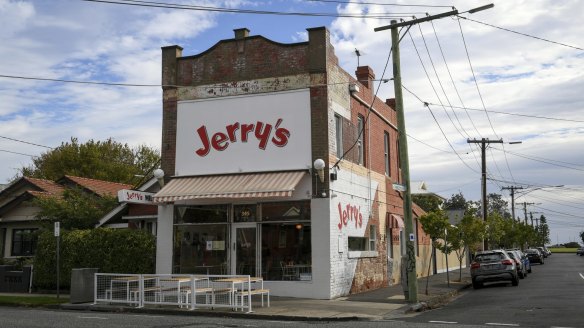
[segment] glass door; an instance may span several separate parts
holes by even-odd
[[[232,272],[238,275],[247,275],[256,276],[257,254],[257,226],[255,223],[249,224],[234,224],[233,227],[232,234],[234,243],[232,251]]]

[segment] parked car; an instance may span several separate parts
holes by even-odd
[[[547,258],[549,254],[548,253],[548,252],[545,247],[537,247],[537,250],[539,250],[541,254],[542,254],[544,258]]]
[[[516,262],[510,258],[506,251],[502,250],[489,250],[477,253],[471,265],[471,275],[473,288],[478,289],[482,287],[484,282],[506,281],[510,281],[513,286],[518,286],[519,282],[518,272]]]
[[[544,263],[544,257],[540,252],[538,249],[530,248],[532,249],[527,249],[525,252],[527,255],[530,261],[530,263],[539,263],[543,265]]]
[[[582,256],[584,256],[584,247],[581,247],[577,249],[576,254]]]
[[[523,279],[528,276],[527,275],[527,268],[525,267],[525,263],[523,263],[523,260],[517,251],[513,249],[509,249],[507,250],[506,251],[508,256],[513,260],[517,266],[517,274],[519,278]]]

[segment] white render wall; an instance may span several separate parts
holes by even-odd
[[[338,180],[331,182],[330,217],[329,229],[330,233],[329,243],[331,272],[330,273],[331,298],[348,295],[354,278],[358,258],[366,256],[377,256],[377,252],[348,252],[348,237],[366,237],[367,227],[372,206],[378,183],[363,176],[358,175],[348,170],[338,170]]]
[[[157,237],[156,241],[157,245],[156,250],[156,274],[168,274],[172,273],[173,243],[173,217],[174,205],[158,205]]]

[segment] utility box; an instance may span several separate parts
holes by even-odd
[[[85,303],[94,302],[94,285],[95,273],[98,273],[99,269],[97,268],[76,268],[72,270],[71,276],[70,299],[71,304]]]

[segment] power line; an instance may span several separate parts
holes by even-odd
[[[445,66],[451,81],[453,87],[462,106],[463,107],[465,107],[464,103],[460,94],[458,88],[457,88],[450,70],[448,65],[440,42],[435,27],[433,23],[433,21],[430,21],[431,24],[434,32],[435,37],[441,53]],[[471,123],[473,127],[480,137],[482,137],[479,130],[478,130],[468,112],[469,111],[465,111],[469,120]],[[450,105],[451,109],[455,109],[454,108],[451,103]]]
[[[428,104],[424,102],[416,95],[402,84],[402,88],[409,92],[411,94],[423,103],[425,107],[427,107],[441,132],[443,136],[451,148],[463,164],[475,173],[479,173],[478,172],[466,163],[462,158],[456,151],[454,147],[446,135]]]
[[[497,26],[487,23],[475,20],[465,17],[458,15],[457,16],[457,17],[463,19],[474,22],[480,24],[488,26],[505,31],[524,36],[551,43],[571,48],[579,50],[584,50],[584,48],[579,47],[570,45],[563,43],[528,34],[501,27]]]
[[[34,143],[17,139],[3,136],[0,136],[0,138],[6,139],[9,140],[18,142],[23,143],[40,147],[42,147],[50,149],[54,149],[55,148],[51,147]]]
[[[563,121],[579,123],[584,123],[584,120],[577,120],[561,118],[558,118],[543,116],[524,114],[520,114],[516,113],[506,112],[490,110],[485,110],[487,111],[485,112],[491,113],[516,116],[532,118],[543,119],[552,120]],[[462,106],[453,106],[453,108],[460,109],[475,111],[485,111],[484,109],[471,108]],[[439,104],[429,103],[429,104],[433,105],[437,105]]]
[[[482,94],[480,91],[472,63],[470,57],[467,45],[464,36],[461,24],[459,19],[458,23],[461,34],[462,39],[466,55],[476,88],[481,102],[491,128],[496,137],[499,138],[493,126],[487,111],[486,112],[486,107],[483,99]]]
[[[319,13],[317,12],[291,12],[273,11],[261,10],[237,9],[221,7],[201,6],[177,4],[165,3],[149,1],[127,0],[79,0],[82,1],[100,3],[123,5],[131,6],[157,8],[189,10],[196,11],[218,12],[223,13],[247,14],[266,15],[295,16],[322,17],[351,18],[370,18],[381,19],[405,17],[409,17],[416,14],[425,14],[422,12],[409,12],[392,14],[380,13],[358,14]]]
[[[551,165],[565,168],[580,171],[584,171],[584,169],[556,163],[553,161],[558,162],[558,161],[547,159],[539,159],[535,157],[532,157],[518,153],[513,152],[494,148],[494,149],[502,151],[506,153],[527,159],[547,164]],[[574,166],[578,166],[578,165],[570,163],[566,163]]]
[[[4,152],[9,153],[20,155],[32,157],[38,157],[38,156],[22,153],[12,151],[1,149],[0,148],[0,152]]]
[[[360,2],[356,3],[351,1],[331,0],[306,0],[305,1],[309,2],[313,2],[336,3],[345,4],[368,5],[390,6],[409,7],[421,7],[444,8],[452,8],[452,6],[438,5],[413,4],[403,4],[389,3],[367,2]]]

